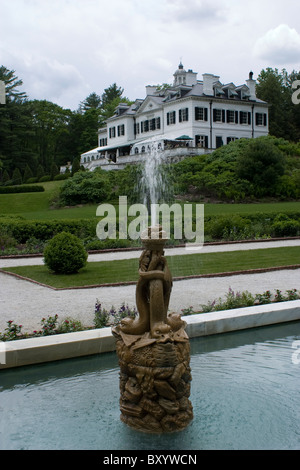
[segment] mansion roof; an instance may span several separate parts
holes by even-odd
[[[146,86],[147,94],[146,99],[138,99],[131,105],[122,102],[116,109],[114,115],[107,120],[108,122],[114,120],[119,117],[132,116],[142,113],[145,106],[149,99],[158,108],[184,98],[197,98],[207,100],[216,100],[236,102],[251,102],[260,103],[266,105],[267,103],[257,98],[255,92],[256,81],[253,78],[253,73],[249,72],[249,79],[245,81],[248,84],[242,84],[237,86],[233,83],[222,84],[219,79],[221,77],[211,74],[203,74],[203,80],[197,80],[197,74],[191,70],[185,71],[181,63],[175,72],[173,85],[164,87],[150,86]]]

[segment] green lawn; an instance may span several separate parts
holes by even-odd
[[[18,215],[23,217],[28,220],[78,219],[79,218],[88,219],[96,217],[96,211],[98,204],[90,204],[79,207],[75,207],[56,209],[50,209],[49,205],[53,196],[58,190],[63,181],[41,183],[45,188],[45,192],[40,193],[4,194],[0,194],[0,215]],[[236,204],[215,204],[205,203],[205,216],[217,215],[240,214],[251,214],[259,212],[273,212],[300,211],[300,202],[274,202],[270,203]]]
[[[169,266],[172,273],[173,277],[229,272],[250,269],[275,267],[300,264],[300,247],[288,247],[286,248],[273,248],[254,250],[205,254],[200,253],[178,256],[167,257]],[[71,275],[59,275],[51,274],[45,266],[26,266],[11,268],[5,268],[4,271],[12,272],[56,288],[81,287],[79,286],[94,285],[121,282],[136,282],[138,278],[138,260],[135,259],[104,262],[91,262],[77,274]]]
[[[281,202],[263,203],[241,204],[205,204],[205,216],[217,215],[240,214],[254,214],[259,212],[266,213],[277,212],[275,213],[294,211],[300,211],[300,201],[298,202]]]

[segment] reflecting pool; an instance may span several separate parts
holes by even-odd
[[[189,427],[178,433],[159,435],[146,434],[134,431],[119,420],[119,368],[116,354],[112,353],[0,371],[0,449],[32,449],[145,450],[258,449],[300,449],[300,364],[295,355],[295,341],[300,341],[300,321],[285,324],[199,338],[191,339],[191,351],[192,385],[190,398],[194,409],[194,419]]]

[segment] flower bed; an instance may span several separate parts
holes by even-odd
[[[57,314],[41,319],[41,329],[33,331],[32,333],[22,333],[22,325],[16,325],[12,319],[7,322],[7,327],[2,334],[0,331],[0,341],[12,341],[22,339],[60,334],[95,329],[104,328],[118,324],[124,317],[135,317],[138,313],[136,308],[131,308],[127,305],[123,304],[117,309],[113,306],[108,310],[103,308],[98,298],[95,303],[94,316],[94,325],[89,327],[83,326],[80,321],[72,319],[71,317],[59,322]],[[193,306],[188,307],[181,310],[183,316],[205,313],[266,304],[296,300],[300,299],[300,292],[295,289],[288,290],[284,293],[277,289],[273,295],[269,290],[261,294],[257,294],[253,295],[247,291],[239,292],[234,292],[230,287],[225,299],[226,300],[218,299],[201,306],[201,310],[195,311]]]

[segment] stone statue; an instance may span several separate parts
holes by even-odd
[[[163,250],[166,241],[165,232],[158,226],[149,228],[141,237],[144,247],[139,262],[139,277],[136,290],[136,302],[139,315],[136,319],[128,318],[123,319],[119,325],[113,329],[113,333],[116,338],[116,347],[120,365],[120,400],[121,420],[134,428],[147,432],[169,432],[183,429],[189,424],[193,417],[192,405],[189,400],[191,376],[189,363],[190,353],[189,339],[185,331],[185,323],[178,314],[168,314],[169,301],[172,287],[172,279]]]

